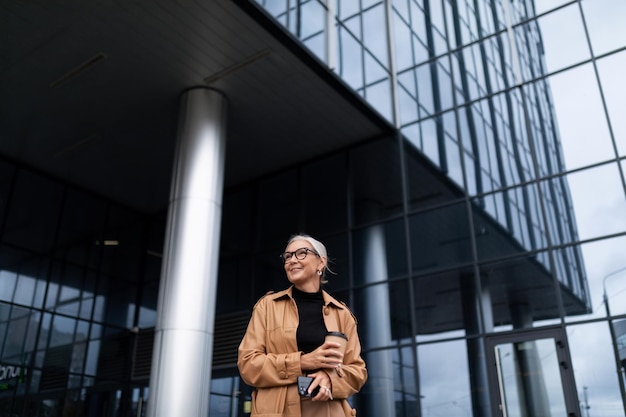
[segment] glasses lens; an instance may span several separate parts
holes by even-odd
[[[292,257],[293,253],[294,252],[284,252],[281,256],[282,260],[285,262],[286,262]]]
[[[307,256],[308,250],[305,248],[301,248],[295,251],[295,255],[297,259],[302,260]]]

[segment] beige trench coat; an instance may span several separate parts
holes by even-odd
[[[297,350],[296,333],[298,325],[298,314],[296,304],[292,297],[292,287],[280,292],[268,294],[260,299],[254,307],[247,330],[240,344],[238,352],[238,366],[242,379],[249,385],[255,387],[252,398],[252,417],[301,417],[300,398],[297,391],[296,381],[298,376],[303,375],[300,365],[301,352]],[[335,370],[327,370],[332,382],[332,395],[335,402],[340,402],[347,417],[356,415],[355,411],[351,409],[346,399],[359,391],[367,380],[367,372],[365,363],[361,357],[361,347],[356,327],[357,321],[347,306],[323,291],[324,304],[322,312],[327,331],[342,331],[349,337],[340,374]]]

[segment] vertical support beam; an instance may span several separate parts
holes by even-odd
[[[392,121],[395,127],[399,129],[401,125],[401,121],[399,115],[398,83],[396,54],[395,43],[395,38],[392,2],[392,0],[385,0],[385,19],[386,23],[387,45],[389,65],[390,85]]]
[[[493,321],[491,295],[487,283],[487,276],[482,276],[479,283],[473,272],[460,275],[461,282],[460,284],[462,297],[463,317],[466,333],[470,335],[493,333]],[[467,338],[467,348],[472,404],[472,416],[480,417],[489,415],[490,406],[489,391],[487,355],[485,350],[484,337],[475,338]]]
[[[381,284],[367,287],[364,292],[368,304],[374,308],[367,308],[364,322],[367,327],[366,342],[367,347],[390,346],[392,341],[388,280],[388,273],[386,253],[386,243],[383,225],[375,225],[368,228],[365,233],[365,237],[363,259],[365,263],[364,268],[365,283],[381,282]],[[392,350],[386,349],[367,352],[366,356],[368,371],[368,381],[367,410],[374,416],[395,417],[395,411],[393,365]]]
[[[326,30],[326,63],[331,71],[335,71],[337,66],[337,43],[338,37],[337,28],[335,24],[336,8],[336,0],[327,0],[326,18],[325,22]]]
[[[516,368],[517,390],[522,416],[551,416],[549,396],[537,348],[536,341],[532,340],[530,341],[520,342],[514,343],[513,351]],[[511,320],[514,328],[533,328],[533,323],[532,308],[528,302],[520,301],[511,304]]]
[[[224,176],[226,108],[226,98],[217,91],[206,88],[194,88],[182,94],[178,134],[170,196],[165,243],[158,302],[147,417],[169,417],[173,416],[206,417],[209,413],[209,404],[214,324]]]

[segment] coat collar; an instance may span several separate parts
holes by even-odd
[[[284,290],[274,293],[267,295],[271,300],[275,301],[286,298],[293,299],[293,285],[288,288]],[[323,289],[322,292],[324,302],[324,306],[328,306],[331,305],[335,307],[341,309],[345,309],[344,304],[340,302],[325,291]]]

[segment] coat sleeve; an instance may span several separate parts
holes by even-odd
[[[344,332],[348,337],[343,363],[339,370],[334,370],[328,373],[331,378],[332,386],[332,394],[334,398],[340,399],[347,398],[360,391],[367,380],[368,376],[366,365],[361,356],[361,346],[358,334],[356,321],[350,312],[344,319]]]
[[[301,352],[267,353],[267,339],[268,335],[266,323],[266,317],[267,299],[262,299],[255,305],[246,331],[238,349],[238,359],[237,363],[241,377],[248,385],[260,388],[287,385],[297,383],[297,376],[301,375],[300,360]]]

